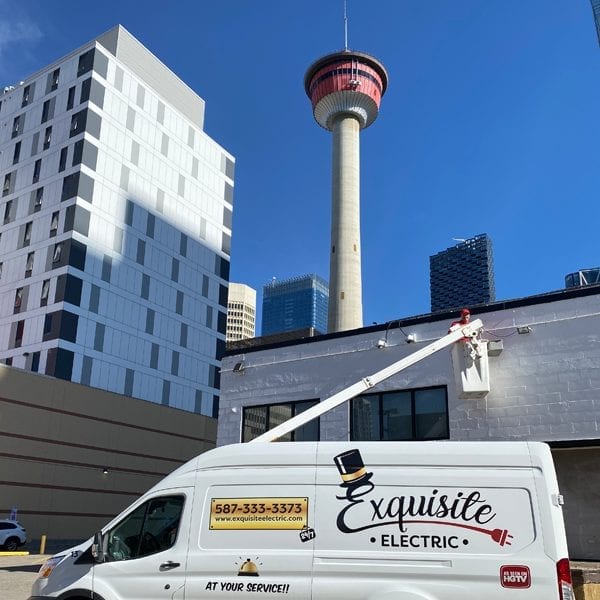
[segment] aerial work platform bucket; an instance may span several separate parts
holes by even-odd
[[[453,345],[451,353],[456,386],[458,397],[462,399],[477,399],[484,398],[490,391],[489,369],[488,356],[488,342],[477,340],[475,344],[461,340]]]

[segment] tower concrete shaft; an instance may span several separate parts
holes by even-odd
[[[382,64],[374,58],[364,53],[346,50],[320,58],[310,66],[305,76],[305,90],[311,101],[315,120],[324,128],[333,132],[332,175],[332,206],[328,327],[329,333],[363,327],[360,228],[360,163],[359,140],[360,130],[369,126],[377,117],[381,99],[387,87],[387,74]]]
[[[332,332],[348,330],[362,327],[362,293],[360,231],[360,154],[359,139],[360,123],[354,116],[343,114],[334,120],[332,129],[333,135],[332,170],[332,206],[328,320],[328,331]]]

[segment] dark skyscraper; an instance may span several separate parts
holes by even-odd
[[[275,280],[267,284],[263,288],[262,319],[262,336],[293,331],[312,327],[319,333],[325,333],[327,329],[327,316],[329,295],[327,282],[315,274],[311,274],[280,281]]]
[[[432,312],[459,307],[491,302],[495,300],[492,243],[487,234],[480,234],[434,255],[430,257],[430,276],[431,308]]]

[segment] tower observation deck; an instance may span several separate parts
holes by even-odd
[[[361,266],[360,227],[360,157],[359,132],[370,125],[377,117],[381,100],[387,86],[388,77],[384,66],[372,56],[359,52],[346,50],[324,56],[312,64],[306,72],[304,83],[306,92],[311,101],[315,120],[324,128],[333,132],[332,170],[332,205],[329,292],[328,331],[333,332],[359,328],[363,326]]]

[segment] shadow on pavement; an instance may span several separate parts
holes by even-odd
[[[28,572],[35,573],[40,570],[40,564],[33,565],[23,565],[7,567],[0,567],[0,571],[15,572]]]

